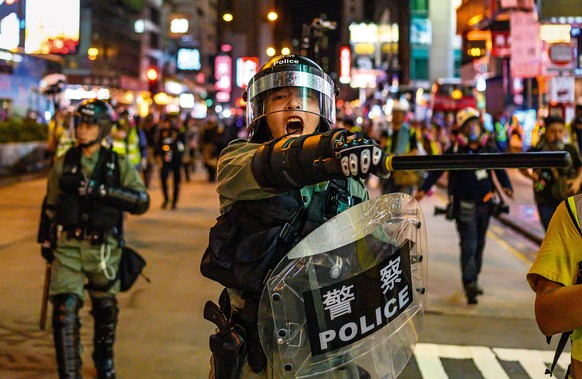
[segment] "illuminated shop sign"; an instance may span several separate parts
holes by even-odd
[[[215,84],[215,89],[218,91],[216,95],[216,99],[221,102],[226,102],[230,101],[230,95],[232,87],[231,76],[232,78],[232,57],[225,55],[220,55],[215,58],[214,76],[216,81]]]
[[[340,48],[340,75],[339,79],[340,83],[346,84],[351,82],[351,52],[349,47],[345,46]]]
[[[25,11],[26,16],[25,43],[25,52],[29,54],[76,54],[79,42],[80,12],[80,0],[60,0],[58,6],[47,6],[47,0],[27,0]]]
[[[198,49],[180,48],[177,54],[177,70],[200,70],[201,66],[200,53]]]
[[[253,76],[258,72],[259,68],[259,61],[258,57],[242,57],[237,59],[236,78],[236,82],[237,86],[244,89],[247,87],[248,83]]]
[[[13,51],[22,46],[21,33],[21,21],[23,18],[23,2],[16,0],[14,1],[0,1],[0,49],[10,50]]]

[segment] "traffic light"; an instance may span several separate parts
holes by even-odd
[[[152,96],[158,93],[159,91],[158,79],[159,77],[158,71],[155,67],[151,67],[147,70],[146,74],[149,84],[149,90]]]

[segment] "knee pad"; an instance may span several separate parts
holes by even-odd
[[[52,296],[53,310],[53,328],[58,328],[76,321],[78,322],[78,315],[79,309],[83,306],[83,302],[78,295],[69,293]]]
[[[92,308],[91,313],[95,320],[95,322],[100,324],[115,323],[119,312],[119,309],[117,305],[117,301],[115,297],[91,297],[92,304]]]

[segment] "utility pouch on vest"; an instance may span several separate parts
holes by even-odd
[[[231,209],[224,214],[218,217],[216,225],[210,229],[209,245],[203,255],[200,268],[203,275],[208,278],[216,281],[229,288],[235,288],[247,292],[257,294],[261,293],[264,283],[270,272],[296,242],[300,225],[300,214],[305,210],[300,200],[288,195],[279,195],[270,199],[253,201],[242,201],[235,203]]]

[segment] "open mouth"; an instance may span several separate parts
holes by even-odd
[[[301,134],[303,130],[303,121],[301,118],[297,117],[291,117],[287,120],[286,129],[286,134],[289,134],[293,135],[297,134]]]

